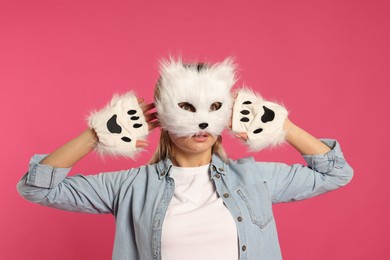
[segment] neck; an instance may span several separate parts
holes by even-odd
[[[171,159],[173,165],[180,167],[196,167],[208,164],[211,162],[212,155],[210,150],[209,152],[205,153],[198,154],[182,153],[173,153]]]

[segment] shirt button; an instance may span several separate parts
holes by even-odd
[[[225,198],[228,198],[230,196],[228,195],[230,194],[227,193],[223,194],[224,199]]]
[[[225,170],[222,168],[218,168],[219,171],[223,172]]]
[[[247,248],[244,244],[242,247],[242,251],[246,251]]]
[[[216,174],[215,176],[216,178],[220,178],[222,176],[220,174]]]
[[[239,222],[243,222],[241,221],[243,220],[241,216],[237,217],[237,219]]]
[[[213,164],[212,169],[214,171],[216,171],[216,168]]]
[[[160,174],[160,176],[164,176],[165,175],[165,171],[162,171]]]

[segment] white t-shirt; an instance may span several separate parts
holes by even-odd
[[[222,199],[218,196],[213,182],[210,177],[208,165],[197,167],[177,167],[173,166],[170,172],[170,176],[175,180],[175,188],[174,195],[167,211],[163,225],[162,234],[162,260],[209,260],[236,260],[239,258],[238,253],[238,240],[236,226],[232,216],[223,203]]]

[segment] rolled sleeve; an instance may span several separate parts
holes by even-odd
[[[305,155],[303,156],[309,167],[320,173],[328,173],[332,172],[335,168],[338,169],[342,169],[346,166],[346,161],[344,157],[339,144],[336,140],[326,139],[321,139],[322,142],[328,146],[331,150],[325,154],[317,155]]]
[[[133,180],[136,175],[130,173],[135,171],[128,170],[88,175],[77,174],[72,176],[66,176],[71,168],[57,168],[46,165],[40,163],[47,155],[34,155],[30,161],[28,173],[24,175],[17,185],[17,190],[22,197],[31,202],[50,207],[69,211],[101,214],[104,213],[109,213],[113,214],[115,205],[114,200],[124,182],[130,174]]]
[[[267,163],[267,171],[263,171],[271,193],[273,203],[293,201],[305,199],[337,189],[349,183],[353,176],[354,172],[344,157],[339,144],[336,140],[326,139],[321,139],[322,142],[328,146],[331,150],[325,154],[311,155],[303,155],[308,165],[306,166],[299,164],[288,165],[281,163]]]
[[[26,184],[29,185],[44,188],[52,188],[54,187],[63,181],[69,172],[71,168],[58,168],[46,165],[39,163],[48,155],[35,155],[31,158],[29,166],[29,171],[27,175]]]

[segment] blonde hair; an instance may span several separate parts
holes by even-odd
[[[171,157],[172,153],[172,142],[170,136],[166,130],[161,129],[159,142],[155,151],[149,163],[150,164],[156,163],[161,160]],[[228,162],[228,158],[226,153],[222,145],[222,137],[220,134],[212,147],[212,154],[218,155],[223,161]],[[156,101],[160,99],[161,77],[161,75],[156,84],[154,91],[154,100]],[[197,69],[200,70],[207,68],[209,66],[207,64],[199,63],[193,64],[185,64],[185,66],[196,66]]]

